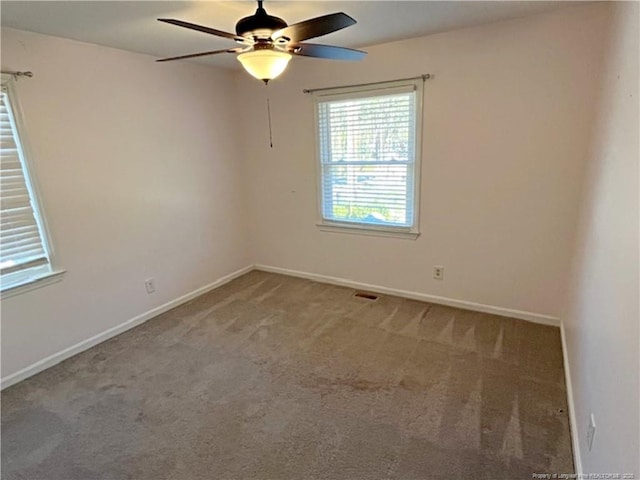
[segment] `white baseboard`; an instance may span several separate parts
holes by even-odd
[[[180,297],[150,310],[111,328],[34,363],[20,370],[5,377],[0,380],[0,389],[6,388],[36,374],[96,345],[122,333],[151,319],[196,297],[225,284],[238,277],[254,269],[253,264],[224,276],[213,282],[197,289]]]
[[[391,288],[368,284],[347,279],[258,264],[250,265],[229,274],[211,283],[126,321],[107,330],[36,362],[20,370],[0,379],[0,389],[4,389],[59,363],[64,360],[145,322],[150,319],[220,286],[254,269],[298,277],[331,284],[397,296],[422,301],[515,318],[553,326],[560,326],[560,320],[555,317],[489,305]],[[568,367],[565,356],[565,372],[568,378]],[[579,453],[575,449],[576,461],[579,465]],[[570,411],[572,411],[572,398],[569,392]],[[570,392],[571,384],[567,379],[567,391]],[[572,430],[576,421],[572,417]]]
[[[570,427],[572,445],[573,451],[575,472],[580,478],[583,473],[579,441],[579,435],[577,425],[575,407],[572,388],[572,384],[569,364],[565,330],[564,326],[564,322],[561,321],[560,328],[562,347],[565,379]]]
[[[269,272],[282,274],[321,282],[379,293],[392,295],[425,302],[433,303],[514,318],[552,326],[560,326],[560,320],[556,317],[529,312],[449,298],[368,284],[347,279],[305,272],[260,264],[256,264],[255,269]]]

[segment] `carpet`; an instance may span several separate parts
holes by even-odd
[[[192,479],[530,479],[534,473],[572,473],[573,465],[559,328],[384,295],[375,300],[355,297],[351,289],[255,270],[223,286],[67,360],[2,392],[2,478],[7,480]]]

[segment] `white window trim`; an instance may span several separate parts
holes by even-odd
[[[25,169],[24,175],[34,208],[37,210],[35,218],[40,227],[41,239],[49,260],[49,272],[36,272],[32,275],[26,273],[23,279],[13,282],[0,281],[0,299],[8,298],[17,295],[60,281],[67,270],[56,268],[57,264],[44,209],[41,198],[38,179],[33,165],[32,152],[28,140],[27,127],[24,119],[23,110],[15,87],[16,80],[13,75],[3,73],[1,77],[1,83],[6,88],[14,123],[19,136],[19,143],[18,147],[21,151]]]
[[[34,290],[61,281],[66,271],[64,270],[57,270],[30,277],[24,280],[19,283],[4,287],[0,293],[0,298],[2,300]]]
[[[384,226],[378,226],[361,223],[349,222],[339,223],[341,222],[332,222],[325,220],[321,223],[316,223],[317,228],[321,231],[339,233],[343,233],[384,237],[391,237],[412,240],[417,239],[420,234],[418,231],[413,231],[409,229],[402,230],[402,228],[398,227],[385,228]]]
[[[319,231],[400,238],[416,240],[420,234],[420,197],[423,124],[424,78],[404,80],[383,82],[361,86],[331,88],[313,92],[314,106],[314,136],[316,144],[316,188],[317,198],[316,225]],[[342,222],[325,219],[323,215],[322,167],[321,162],[320,141],[318,137],[319,127],[318,103],[330,99],[367,97],[377,93],[381,93],[386,89],[399,90],[403,88],[414,88],[416,93],[415,106],[416,110],[415,127],[415,148],[414,171],[413,200],[414,221],[412,227],[399,227],[352,222]]]

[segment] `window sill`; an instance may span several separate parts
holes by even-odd
[[[316,225],[319,230],[328,232],[339,233],[385,237],[398,238],[408,240],[416,240],[420,234],[419,232],[414,232],[407,230],[400,230],[371,227],[358,225],[353,225],[326,223],[317,223]]]
[[[0,293],[0,298],[5,299],[11,297],[55,283],[62,280],[65,270],[59,270],[57,271],[49,272],[29,279],[21,283],[4,288]]]

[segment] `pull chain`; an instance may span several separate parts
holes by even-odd
[[[267,110],[268,116],[269,136],[270,144],[270,148],[273,148],[272,131],[272,125],[270,107],[270,102],[268,84],[268,80],[265,80],[266,94]]]

